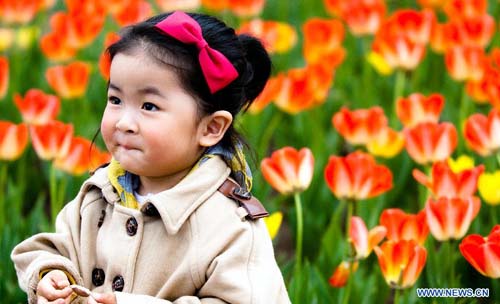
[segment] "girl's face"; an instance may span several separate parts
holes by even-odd
[[[142,194],[159,192],[172,187],[186,175],[200,156],[203,150],[199,139],[204,136],[197,118],[197,105],[194,98],[183,89],[173,69],[154,61],[142,52],[137,51],[130,55],[120,53],[116,54],[111,63],[110,78],[108,93],[108,99],[101,123],[101,130],[106,147],[125,170],[140,176],[141,185],[138,191]]]

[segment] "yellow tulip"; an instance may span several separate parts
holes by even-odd
[[[486,203],[493,205],[500,205],[500,170],[498,170],[493,173],[484,173],[480,175],[478,182],[478,189],[482,198],[483,198]]]
[[[449,166],[454,173],[458,173],[464,170],[470,169],[474,168],[474,160],[473,158],[466,155],[461,155],[455,160],[451,158],[450,157],[447,161]]]
[[[379,74],[384,75],[390,75],[393,71],[392,67],[390,66],[382,56],[374,52],[370,52],[366,57],[366,59],[375,69]]]
[[[269,232],[271,239],[274,239],[277,234],[282,222],[283,215],[282,212],[278,211],[273,213],[268,217],[264,218],[264,221]]]

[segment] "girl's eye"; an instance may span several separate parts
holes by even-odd
[[[108,97],[109,104],[110,103],[115,105],[119,105],[121,102],[122,101],[118,98],[114,96],[112,96]]]
[[[142,107],[142,109],[146,110],[147,111],[157,111],[159,108],[155,105],[154,104],[149,102],[145,102]]]

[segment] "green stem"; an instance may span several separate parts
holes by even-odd
[[[351,224],[351,219],[355,211],[355,201],[346,200],[347,208],[347,213],[345,226],[346,231],[345,232],[347,244],[346,256],[349,263],[349,273],[346,284],[347,284],[342,303],[345,304],[349,303],[349,299],[352,286],[352,281],[351,277],[353,272],[353,266],[354,260],[353,258],[354,254],[353,249],[349,241]]]
[[[450,282],[450,286],[448,287],[452,288],[456,287],[454,281],[455,283],[455,263],[453,245],[454,243],[452,239],[451,239],[446,242],[447,244],[447,258],[449,262],[449,268]]]
[[[7,163],[3,162],[0,162],[0,227],[4,227],[6,220],[6,211],[7,211],[5,207],[6,187],[7,179],[8,167]]]
[[[281,121],[283,114],[281,111],[277,111],[279,112],[273,114],[272,118],[268,125],[265,129],[260,141],[259,149],[259,153],[265,153],[266,148],[270,147],[269,146],[269,142],[277,127]]]
[[[294,195],[295,206],[296,210],[297,222],[297,231],[296,252],[296,271],[301,271],[302,251],[303,226],[302,202],[301,201],[300,195],[297,191]]]
[[[398,98],[402,97],[404,93],[406,79],[404,70],[398,69],[396,72],[395,78],[395,82],[393,95],[392,106],[392,113],[390,113],[390,125],[392,128],[396,128],[397,117],[396,112],[396,106]]]
[[[492,222],[492,226],[493,226],[499,223],[498,219],[497,210],[498,207],[496,206],[491,206],[491,211],[490,211]]]
[[[496,159],[499,166],[500,166],[500,152],[498,153],[496,153]]]
[[[294,192],[294,197],[296,212],[297,221],[296,244],[296,250],[295,277],[296,281],[294,293],[294,300],[298,302],[299,300],[301,285],[301,279],[299,282],[299,278],[301,278],[300,272],[302,267],[301,262],[302,264],[302,248],[303,226],[302,204],[301,200],[300,195],[297,191],[295,194]]]
[[[392,290],[394,290],[394,299],[393,304],[398,304],[400,300],[400,289],[396,288]]]

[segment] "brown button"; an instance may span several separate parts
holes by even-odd
[[[98,222],[98,225],[97,225],[99,229],[102,225],[106,214],[106,211],[104,209],[101,211],[101,215]]]
[[[133,217],[132,217],[128,219],[126,223],[126,229],[127,233],[129,236],[133,236],[137,233],[138,225],[138,224],[135,218]]]
[[[92,281],[95,286],[100,286],[104,284],[105,279],[105,275],[104,270],[103,270],[99,268],[95,268],[92,272]]]
[[[151,203],[147,203],[143,208],[142,210],[145,215],[148,216],[158,216],[159,214],[159,213],[155,206]]]
[[[113,279],[112,288],[113,291],[123,291],[124,287],[124,280],[122,276],[120,274]]]

